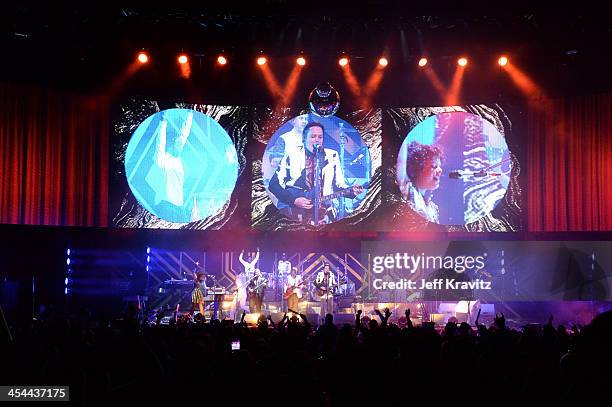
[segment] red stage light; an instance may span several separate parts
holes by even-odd
[[[267,59],[264,57],[262,56],[257,58],[257,64],[261,66],[263,66],[265,63],[266,65]]]
[[[219,55],[217,59],[217,63],[220,65],[226,65],[227,63],[227,59],[223,55]]]
[[[419,60],[418,64],[420,67],[424,67],[428,62],[427,58],[423,57]]]
[[[338,62],[340,66],[344,67],[345,66],[347,65],[349,61],[347,57],[343,57],[341,58],[340,58]]]
[[[386,67],[388,64],[388,59],[384,57],[381,57],[378,62],[379,66],[384,67]]]
[[[460,57],[457,62],[459,66],[465,67],[468,63],[468,62],[467,58],[463,57]]]
[[[178,58],[178,62],[181,64],[186,64],[188,61],[188,57],[184,54],[180,54]]]
[[[498,64],[503,67],[507,65],[509,61],[508,57],[504,56],[501,56],[498,60]]]
[[[303,57],[301,56],[296,59],[296,63],[301,66],[304,66],[306,63],[306,59]]]
[[[138,61],[142,64],[144,64],[148,62],[148,55],[144,52],[140,52],[137,57]]]

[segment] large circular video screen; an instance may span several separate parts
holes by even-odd
[[[366,194],[371,176],[371,162],[368,148],[358,131],[347,122],[334,116],[325,117],[303,114],[284,123],[273,135],[267,145],[262,162],[263,181],[268,195],[278,210],[293,221],[316,226],[332,223],[349,216],[358,208]]]
[[[212,118],[200,112],[189,109],[168,109],[156,113],[148,117],[136,128],[129,141],[125,156],[125,172],[130,189],[140,204],[151,213],[160,218],[174,223],[187,223],[201,220],[219,213],[229,199],[235,186],[238,174],[238,163],[236,150],[227,132]]]
[[[400,149],[396,166],[396,180],[404,200],[408,202],[411,209],[430,222],[445,225],[455,225],[472,223],[488,215],[504,197],[509,184],[511,169],[511,157],[505,138],[493,124],[479,116],[465,112],[447,112],[428,117],[408,132]]]

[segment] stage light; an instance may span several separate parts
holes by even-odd
[[[147,263],[151,262],[150,261],[150,256],[147,256]]]
[[[303,57],[301,56],[296,59],[296,63],[301,66],[304,66],[306,63],[306,59]]]
[[[428,62],[427,58],[421,57],[418,63],[418,64],[420,67],[424,67]]]
[[[384,57],[381,57],[378,62],[379,66],[384,67],[386,67],[388,64],[388,59]]]
[[[503,67],[504,65],[505,67],[508,63],[509,62],[508,57],[504,56],[501,56],[498,60],[498,64]]]
[[[151,250],[150,247],[147,247],[146,252],[148,254],[150,254]]]
[[[260,66],[266,65],[267,61],[266,57],[261,56],[257,58],[257,64]]]
[[[142,64],[144,64],[148,62],[148,55],[144,52],[140,52],[137,57],[137,60]]]
[[[66,251],[67,256],[70,256],[71,250],[69,247]]]
[[[346,57],[341,57],[338,62],[341,67],[343,67],[347,65],[349,61],[350,60]]]
[[[71,264],[71,259],[68,257],[66,260],[66,264],[69,265]]]
[[[184,54],[180,54],[178,58],[178,62],[181,64],[186,64],[188,61],[188,57]]]
[[[464,67],[468,64],[468,62],[467,58],[463,57],[462,57],[457,60],[458,65]]]
[[[67,286],[69,282],[69,280],[67,276],[65,279],[65,286]]]
[[[68,293],[68,287],[65,287],[64,294],[67,295]]]
[[[148,273],[149,269],[149,265],[146,266],[146,270]]]
[[[217,58],[217,63],[222,66],[227,64],[227,59],[223,55],[219,55]]]

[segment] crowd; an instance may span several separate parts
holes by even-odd
[[[256,326],[248,326],[243,322],[174,318],[168,325],[140,321],[132,314],[120,320],[102,321],[86,316],[61,317],[50,315],[3,329],[2,385],[70,385],[70,399],[75,403],[91,405],[123,400],[175,404],[180,401],[199,400],[205,405],[216,401],[229,405],[304,405],[313,406],[364,405],[394,400],[494,404],[529,400],[550,403],[581,402],[591,397],[605,397],[603,404],[610,403],[610,372],[612,364],[612,312],[601,313],[587,326],[554,326],[552,317],[538,329],[509,330],[503,315],[498,315],[491,326],[450,323],[438,331],[433,325],[413,326],[408,311],[399,324],[389,322],[391,313],[386,310],[378,313],[380,318],[365,321],[360,312],[355,315],[355,324],[336,326],[330,313],[317,327],[303,315],[288,315],[275,324],[271,318],[261,317]]]

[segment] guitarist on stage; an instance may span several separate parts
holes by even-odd
[[[336,220],[335,213],[322,205],[315,209],[314,191],[319,191],[319,196],[328,196],[340,189],[350,189],[343,195],[353,198],[364,190],[362,186],[354,186],[350,188],[346,185],[343,171],[337,151],[327,148],[323,148],[324,128],[322,124],[315,122],[311,122],[304,127],[303,134],[303,145],[286,151],[275,173],[270,180],[269,189],[277,198],[289,208],[287,213],[290,217],[303,223],[312,223],[315,218],[313,214],[315,210],[323,212],[317,216],[320,224],[325,224]],[[318,167],[318,176],[315,174]]]
[[[284,297],[288,303],[288,309],[298,310],[298,301],[302,298],[303,294],[302,288],[304,283],[301,275],[298,274],[298,269],[295,267],[293,267],[290,274],[287,276],[285,286],[284,284],[283,291]]]
[[[315,284],[317,294],[320,298],[320,308],[321,306],[320,314],[323,318],[327,314],[333,314],[333,293],[337,285],[334,274],[331,272],[329,263],[325,263],[323,270],[318,272],[316,277]]]
[[[250,282],[248,286],[249,296],[249,307],[251,313],[257,313],[261,312],[264,294],[264,290],[267,286],[267,279],[263,277],[261,271],[257,268],[255,268],[253,277]]]

